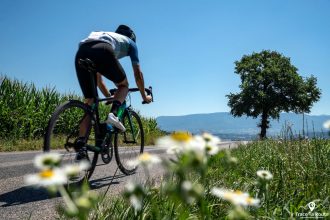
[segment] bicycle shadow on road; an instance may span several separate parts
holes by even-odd
[[[91,190],[99,189],[110,185],[120,184],[120,181],[117,181],[125,177],[127,176],[124,174],[119,174],[117,175],[109,176],[92,180],[90,180],[90,186]]]
[[[0,195],[0,207],[7,207],[25,204],[27,203],[40,201],[60,197],[59,193],[55,195],[50,195],[46,189],[42,188],[37,188],[24,186],[24,187],[19,188],[14,190]],[[93,180],[90,181],[90,189],[92,190],[96,190],[107,186],[121,183],[117,180],[127,176],[123,174],[117,174],[119,175],[110,176]]]
[[[26,187],[22,187],[15,190],[0,195],[0,204],[3,203],[0,207],[6,207],[24,204],[27,203],[39,201],[46,200],[51,198],[48,193],[46,189],[40,188]],[[59,196],[54,196],[57,197]]]

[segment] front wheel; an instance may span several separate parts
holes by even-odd
[[[80,101],[71,100],[59,106],[55,111],[49,121],[44,140],[44,145],[43,149],[45,152],[52,151],[56,151],[62,155],[61,165],[73,165],[79,162],[77,155],[77,153],[83,146],[77,144],[78,139],[84,137],[83,145],[85,143],[89,145],[96,145],[96,134],[93,123],[94,119],[93,115],[89,107]],[[91,166],[87,171],[81,172],[74,178],[70,179],[69,183],[79,183],[86,179],[90,178],[95,168],[98,157],[98,153],[89,151],[87,151],[83,158],[89,161]],[[82,122],[85,126],[81,127]]]
[[[125,126],[126,130],[125,132],[117,133],[115,135],[114,143],[115,157],[119,168],[124,174],[129,175],[135,172],[138,166],[132,166],[127,162],[137,158],[143,152],[144,148],[144,133],[142,123],[140,118],[138,114],[131,109],[127,109],[124,113],[122,120],[123,125]]]

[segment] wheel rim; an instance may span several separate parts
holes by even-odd
[[[129,162],[135,159],[143,152],[144,144],[144,134],[142,125],[140,120],[135,112],[130,112],[131,116],[131,124],[129,120],[128,113],[127,111],[123,118],[123,124],[127,130],[122,133],[118,133],[116,142],[117,146],[116,150],[117,152],[116,158],[119,166],[124,174],[129,174],[135,171],[137,168],[136,166],[132,166]]]
[[[46,137],[48,139],[46,142],[45,150],[55,151],[61,154],[62,158],[61,162],[61,166],[77,165],[80,161],[76,161],[77,152],[77,148],[75,143],[78,138],[81,134],[80,129],[80,124],[82,120],[87,121],[90,125],[85,134],[88,144],[95,145],[95,134],[94,129],[91,122],[91,117],[83,107],[78,105],[72,105],[68,104],[61,107],[59,111],[55,112],[51,122],[49,125]],[[68,184],[81,182],[85,179],[90,177],[95,167],[96,162],[97,158],[97,154],[91,152],[87,154],[86,159],[91,163],[91,168],[87,172],[85,171],[80,172],[74,177],[70,178]]]

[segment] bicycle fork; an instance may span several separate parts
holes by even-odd
[[[130,130],[131,130],[131,133],[133,140],[128,140],[128,138],[125,131],[124,136],[124,143],[129,144],[134,144],[137,142],[136,139],[137,134],[136,136],[134,128],[131,118],[131,113],[127,110],[128,121]]]

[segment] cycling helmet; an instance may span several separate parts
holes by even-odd
[[[117,33],[128,37],[135,42],[136,42],[136,36],[132,29],[131,28],[125,25],[119,25],[116,31],[115,32]]]

